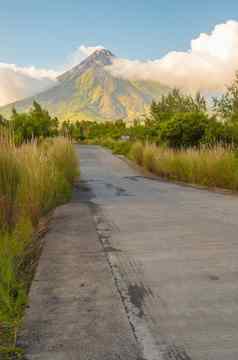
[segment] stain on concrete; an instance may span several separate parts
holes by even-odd
[[[147,290],[145,288],[142,284],[138,285],[139,284],[130,284],[128,288],[128,293],[131,303],[139,310],[138,315],[141,319],[144,315],[143,305],[144,303],[144,299],[147,294]]]
[[[105,183],[106,188],[110,189],[115,192],[115,196],[130,196],[130,195],[125,189],[118,186],[116,186],[110,183]]]
[[[126,176],[122,178],[128,180],[132,181],[137,182],[141,180],[147,180],[159,182],[157,181],[160,181],[156,178],[145,176],[138,175],[134,176]]]
[[[122,178],[124,179],[134,181],[134,182],[138,182],[141,176],[126,176]]]
[[[118,187],[116,187],[115,190],[115,195],[118,196],[129,196],[129,195],[125,189]]]
[[[74,188],[72,200],[72,202],[90,202],[91,200],[94,196],[92,189],[88,185],[86,181],[81,181],[75,185]]]
[[[115,248],[111,246],[105,246],[104,249],[105,252],[122,252],[122,250]]]
[[[164,355],[164,359],[167,360],[192,360],[190,356],[186,353],[185,349],[177,347],[178,346],[173,345],[172,346],[167,348],[166,353]]]
[[[210,276],[209,274],[209,279],[215,281],[219,280],[220,279],[219,276],[212,274]]]

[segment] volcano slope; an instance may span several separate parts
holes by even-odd
[[[147,112],[152,101],[157,99],[163,94],[167,92],[168,88],[157,82],[149,81],[131,81],[114,77],[107,69],[107,66],[112,64],[115,57],[109,50],[101,49],[95,52],[78,65],[58,77],[57,81],[55,86],[33,97],[22,100],[0,108],[0,113],[8,118],[13,107],[20,111],[24,111],[29,109],[35,100],[48,109],[51,114],[58,116],[60,120],[80,121],[81,120],[96,120],[100,121],[111,120],[124,119],[129,121]]]

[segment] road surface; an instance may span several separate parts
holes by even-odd
[[[164,182],[145,176],[132,168],[124,161],[113,155],[109,151],[96,146],[81,146],[76,149],[80,152],[81,172],[81,181],[71,203],[59,210],[52,230],[48,236],[31,294],[31,306],[26,318],[22,343],[40,323],[41,332],[27,344],[28,359],[73,360],[131,360],[238,360],[238,197],[225,195]],[[59,324],[58,334],[54,331],[55,323]],[[42,305],[35,318],[33,322],[32,317]],[[86,305],[92,309],[87,314]],[[63,336],[61,323],[65,324]],[[47,314],[41,315],[45,308]]]

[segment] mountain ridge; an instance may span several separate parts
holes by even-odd
[[[0,113],[8,117],[13,107],[20,111],[28,110],[31,106],[34,99],[43,106],[48,109],[51,114],[57,116],[61,120],[69,120],[74,121],[79,120],[95,120],[100,121],[121,119],[130,120],[147,112],[152,101],[157,99],[164,93],[168,91],[168,88],[156,82],[127,80],[115,77],[104,67],[112,64],[116,56],[106,49],[101,49],[94,52],[80,63],[64,73],[58,76],[56,85],[34,96],[12,103],[0,108]]]

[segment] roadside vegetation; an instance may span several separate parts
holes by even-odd
[[[161,97],[159,101],[151,103],[150,113],[136,120],[130,125],[126,124],[123,120],[103,122],[77,121],[73,123],[66,121],[60,124],[57,118],[52,118],[46,110],[42,109],[35,101],[31,110],[27,113],[19,113],[13,109],[12,116],[8,121],[0,117],[0,124],[14,134],[14,142],[18,145],[30,141],[33,137],[41,140],[45,138],[61,136],[69,138],[76,142],[88,144],[98,144],[111,149],[113,153],[126,156],[147,169],[164,178],[198,184],[210,187],[220,187],[237,191],[238,143],[238,73],[234,82],[223,95],[210,101],[209,106],[203,96],[199,94],[195,96],[187,95],[176,89]]]
[[[130,127],[121,120],[105,123],[83,122],[74,123],[64,122],[61,128],[62,133],[66,133],[77,141],[90,144],[98,144],[110,148],[113,153],[125,155],[150,171],[164,178],[212,187],[219,187],[238,191],[238,73],[235,81],[220,98],[213,99],[213,104],[208,106],[204,97],[198,94],[194,97],[182,93],[176,89],[172,90],[169,94],[162,96],[160,100],[152,103],[149,115],[135,121]]]
[[[138,165],[142,166],[147,170],[163,178],[178,181],[186,182],[192,184],[197,184],[211,188],[220,188],[229,189],[233,191],[238,191],[238,157],[235,151],[229,148],[218,146],[211,148],[202,147],[198,149],[191,149],[193,148],[176,150],[156,146],[149,144],[137,143],[133,144],[130,152],[130,156]]]
[[[20,350],[16,348],[16,340],[17,332],[27,300],[27,294],[41,248],[40,234],[45,231],[47,220],[52,209],[68,200],[70,196],[74,179],[77,174],[77,163],[73,147],[70,141],[64,137],[46,138],[50,134],[45,134],[45,139],[27,134],[26,140],[32,139],[27,142],[18,133],[3,126],[0,129],[0,359],[6,359],[20,355]]]

